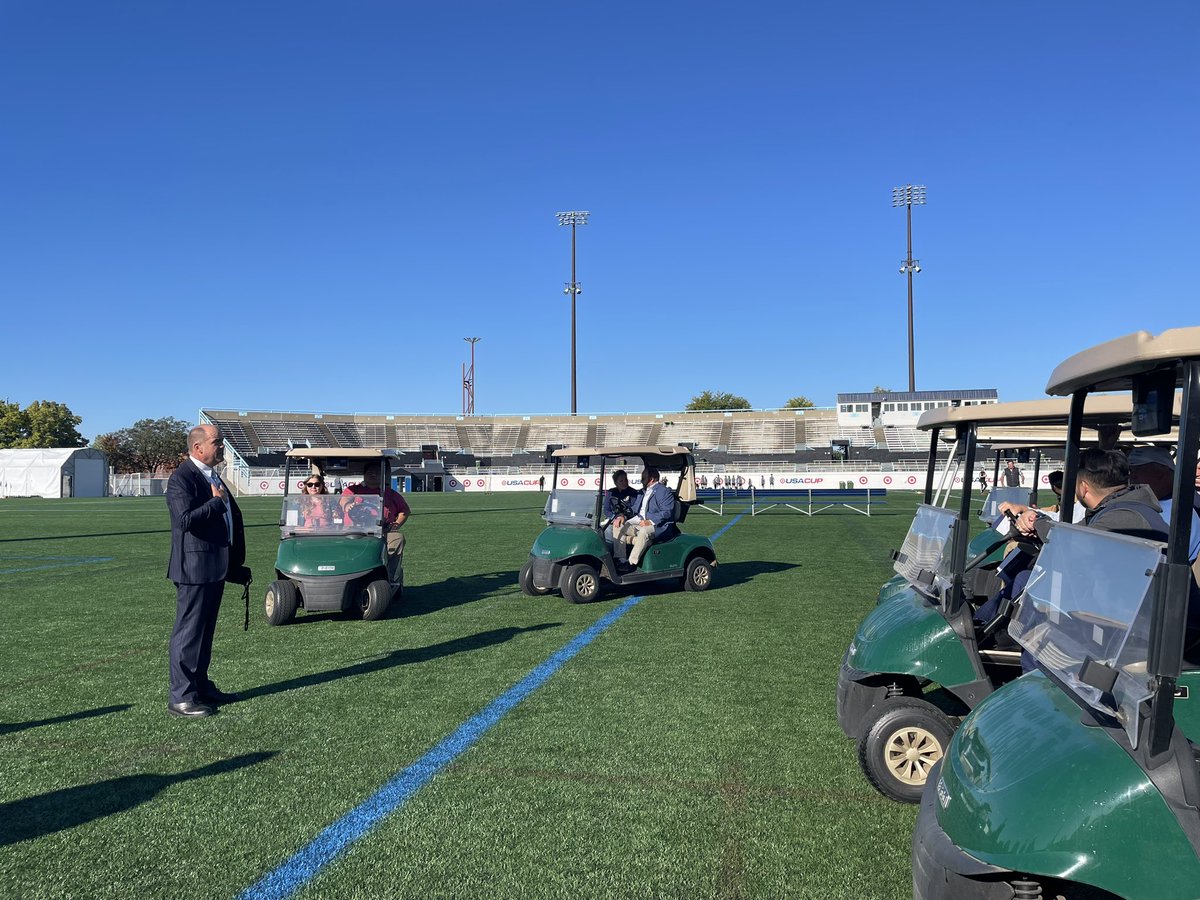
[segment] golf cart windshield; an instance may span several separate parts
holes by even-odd
[[[1052,529],[1010,623],[1009,633],[1087,705],[1120,721],[1133,746],[1137,747],[1139,704],[1154,694],[1147,671],[1153,576],[1162,558],[1163,544],[1075,525],[1058,524]],[[1088,657],[1117,671],[1116,683],[1108,694],[1081,680],[1081,668]]]
[[[1030,494],[1030,490],[1026,487],[1011,487],[1005,486],[992,489],[984,502],[979,519],[991,526],[1002,514],[999,508],[1000,504],[1005,502],[1023,505],[1028,505]]]
[[[284,499],[280,523],[283,536],[302,534],[307,535],[345,535],[350,534],[381,535],[382,499],[379,495],[340,495],[290,495]]]
[[[591,527],[594,519],[597,495],[596,490],[575,490],[555,489],[551,494],[546,505],[544,516],[548,524],[557,525],[577,525]]]
[[[921,504],[918,509],[894,565],[894,570],[915,586],[922,586],[940,597],[940,589],[948,586],[950,578],[948,557],[950,538],[956,515],[954,511],[929,505]]]

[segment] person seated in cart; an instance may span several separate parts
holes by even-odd
[[[411,511],[403,496],[388,486],[382,490],[384,528],[387,544],[389,578],[394,582],[397,569],[402,564],[405,539],[400,529],[410,516]],[[353,499],[360,495],[381,495],[381,462],[371,461],[364,466],[363,482],[346,486],[342,493],[341,505],[346,515],[353,517],[352,509],[363,501]]]
[[[614,519],[612,529],[615,543],[633,543],[629,557],[629,564],[636,567],[651,542],[669,537],[675,533],[674,517],[675,497],[671,490],[661,483],[658,469],[648,466],[642,473],[642,490],[636,512],[631,518],[619,515]]]
[[[326,484],[322,475],[316,473],[309,476],[301,482],[302,499],[299,505],[302,526],[309,528],[328,529],[332,526],[333,522],[329,505],[322,498],[328,494]]]
[[[614,522],[619,515],[630,516],[637,507],[639,493],[629,485],[627,473],[620,468],[612,473],[613,487],[605,492],[603,503],[603,519],[607,521],[604,533],[604,540],[614,546],[614,555],[618,562],[625,562],[628,548],[628,544],[623,541],[617,541],[614,537]]]

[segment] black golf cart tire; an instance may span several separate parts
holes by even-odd
[[[710,561],[699,555],[689,560],[686,567],[683,582],[684,590],[694,592],[706,591],[711,585],[713,577],[713,567]]]
[[[268,623],[272,625],[282,625],[294,619],[298,603],[298,593],[296,585],[288,580],[274,580],[268,586],[264,601],[264,614]]]
[[[522,592],[528,596],[543,596],[550,593],[552,589],[546,588],[539,588],[534,584],[532,576],[532,560],[528,560],[520,569],[518,580]]]
[[[560,579],[560,589],[563,597],[572,603],[576,604],[593,602],[599,597],[600,589],[600,576],[598,571],[591,565],[584,563],[578,563],[569,566],[564,570]]]
[[[369,621],[378,620],[384,615],[391,601],[391,587],[388,581],[384,579],[369,582],[360,592],[360,605],[363,621]]]
[[[910,697],[898,697],[884,701],[866,720],[858,744],[859,763],[868,780],[883,795],[899,802],[916,803],[920,801],[929,769],[946,754],[956,726],[941,710],[926,701]]]

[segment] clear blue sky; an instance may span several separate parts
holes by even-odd
[[[1195,324],[1200,211],[1200,5],[1194,2],[918,3],[498,2],[39,2],[12,0],[0,8],[0,282],[6,335],[0,355],[0,398],[61,401],[83,416],[88,438],[150,416],[194,419],[199,406],[363,412],[460,413],[464,336],[477,336],[477,413],[569,412],[569,230],[556,226],[556,210],[590,209],[592,221],[579,232],[579,412],[680,409],[701,389],[741,393],[757,407],[776,407],[798,393],[830,406],[838,391],[907,387],[904,211],[890,207],[893,185],[927,184],[929,205],[914,210],[918,389],[995,386],[1006,400],[1040,396],[1052,366],[1076,350],[1129,331]]]

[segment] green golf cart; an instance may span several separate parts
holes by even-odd
[[[885,584],[877,604],[860,625],[844,657],[837,686],[837,717],[843,733],[857,741],[859,762],[868,780],[884,795],[901,802],[917,803],[932,765],[941,758],[960,718],[998,687],[1021,674],[1019,648],[998,639],[1009,618],[1006,603],[984,623],[975,623],[975,610],[1002,587],[997,572],[1011,538],[991,527],[1001,516],[998,505],[1005,501],[1029,505],[1036,503],[1041,448],[1064,445],[1069,402],[1051,399],[930,410],[922,415],[918,427],[930,433],[930,451],[924,497],[900,551],[894,554],[896,576]],[[972,493],[969,481],[980,445],[1034,448],[1036,463],[1032,487],[993,487],[979,517],[986,527],[970,541]],[[1090,399],[1085,418],[1090,427],[1128,425],[1131,407],[1126,397]],[[943,434],[954,441],[946,467],[937,479],[936,451]],[[966,488],[950,503],[956,473],[963,473]]]
[[[651,544],[636,570],[618,568],[611,543],[606,538],[607,521],[602,516],[607,473],[624,465],[634,481],[643,467],[652,466],[660,471],[662,482],[675,496],[675,526],[682,524],[696,499],[693,455],[687,448],[676,446],[621,446],[617,447],[572,447],[555,450],[553,486],[543,513],[547,526],[535,541],[529,557],[519,572],[519,585],[525,594],[536,597],[557,590],[573,604],[597,600],[604,581],[623,587],[677,579],[688,591],[703,591],[711,586],[717,562],[711,542],[705,537],[673,528]]]
[[[274,626],[293,620],[298,607],[309,611],[355,611],[365,620],[379,619],[403,590],[403,568],[400,564],[389,574],[382,496],[366,494],[345,496],[337,487],[363,481],[364,467],[369,463],[379,464],[381,485],[389,485],[400,455],[394,449],[294,448],[285,456],[284,495],[280,520],[281,539],[275,565],[276,578],[268,585],[264,603],[265,618]],[[334,493],[312,495],[293,492],[293,482],[319,475]]]
[[[1170,431],[1172,397],[1183,388],[1167,544],[1073,525],[1068,514],[1054,526],[1012,617],[1008,632],[1035,659],[1038,669],[995,692],[964,720],[923,796],[912,848],[914,897],[923,900],[965,900],[999,897],[1115,898],[1169,900],[1200,897],[1200,774],[1195,743],[1200,737],[1200,610],[1189,555],[1197,446],[1200,441],[1200,327],[1150,334],[1142,331],[1082,352],[1057,366],[1046,391],[1072,397],[1064,496],[1074,494],[1084,398],[1095,390],[1131,392],[1135,437],[1150,438]]]

